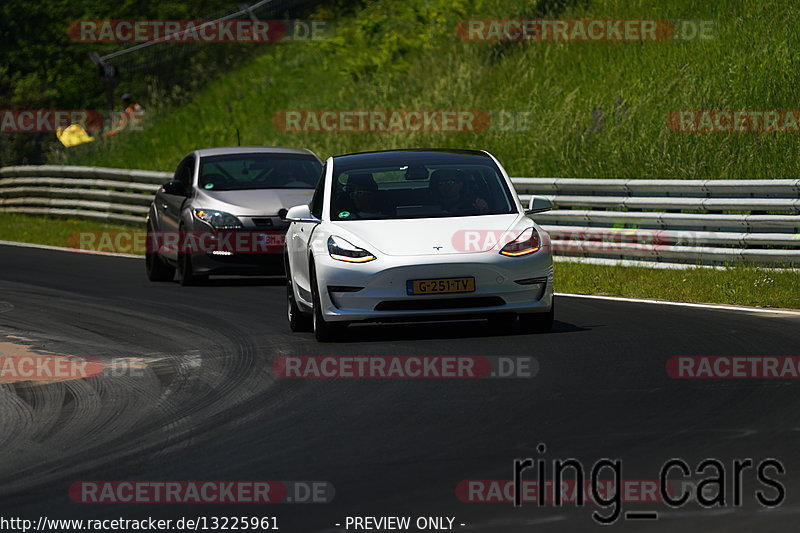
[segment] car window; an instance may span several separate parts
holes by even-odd
[[[188,156],[180,163],[173,178],[175,180],[181,181],[187,191],[191,188],[195,164],[195,160],[194,156]]]
[[[331,220],[430,218],[516,213],[516,205],[510,195],[504,177],[492,163],[441,164],[433,160],[422,164],[403,164],[388,166],[347,168],[337,173],[333,182],[331,200]]]
[[[312,189],[316,187],[319,177],[321,164],[314,156],[298,154],[246,153],[203,157],[200,166],[199,186],[205,190],[224,191],[262,189]]]
[[[327,165],[326,163],[322,168],[318,183],[309,206],[312,215],[321,220],[323,207],[324,184]]]

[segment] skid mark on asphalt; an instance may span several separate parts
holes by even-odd
[[[74,481],[87,469],[128,459],[139,461],[181,450],[206,439],[221,426],[232,428],[253,419],[253,415],[239,420],[242,402],[249,405],[273,383],[268,360],[260,355],[249,333],[236,324],[226,323],[196,307],[176,305],[139,310],[122,309],[108,303],[38,287],[3,284],[3,295],[13,302],[14,312],[0,317],[0,338],[24,354],[71,354],[100,359],[104,365],[102,373],[92,377],[43,383],[26,381],[0,384],[0,475],[5,480],[0,494],[27,494],[31,488],[59,480]]]

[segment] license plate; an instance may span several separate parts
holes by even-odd
[[[475,292],[475,277],[464,277],[462,278],[444,278],[434,279],[412,280],[407,280],[407,294],[411,295],[430,294],[458,293]]]
[[[256,233],[256,241],[259,246],[265,246],[269,247],[273,246],[282,247],[285,245],[285,236],[280,233],[271,232],[273,233]]]

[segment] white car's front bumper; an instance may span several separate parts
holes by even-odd
[[[398,257],[383,255],[367,263],[355,264],[335,260],[325,253],[314,256],[322,310],[326,321],[375,321],[421,317],[432,318],[459,315],[485,315],[501,313],[544,313],[552,309],[553,277],[552,257],[547,249],[525,256],[509,258],[494,251],[465,254],[423,255]],[[475,277],[475,292],[425,295],[407,295],[407,280],[454,278]],[[520,284],[525,279],[528,284]]]

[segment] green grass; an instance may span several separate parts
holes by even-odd
[[[54,218],[0,212],[0,240],[32,243],[66,247],[76,247],[79,242],[79,236],[80,232],[119,231],[128,231],[132,229],[144,229],[131,226],[101,223],[89,220]]]
[[[195,148],[235,144],[238,127],[243,144],[303,146],[323,156],[375,149],[413,147],[457,147],[487,149],[494,153],[514,176],[638,178],[787,178],[800,174],[797,133],[674,133],[665,126],[671,111],[689,109],[797,109],[800,93],[794,74],[800,70],[800,32],[790,30],[800,24],[800,5],[790,0],[743,1],[739,0],[600,0],[545,15],[552,18],[626,18],[715,20],[718,37],[710,41],[497,43],[462,41],[455,36],[455,23],[468,18],[544,16],[541,7],[555,2],[519,0],[384,0],[337,20],[334,41],[267,45],[261,55],[233,72],[223,73],[201,91],[184,96],[181,107],[151,105],[146,130],[82,146],[54,156],[52,162],[146,169],[172,170],[183,154]],[[475,133],[295,133],[278,131],[271,121],[278,110],[338,110],[447,109],[528,112],[532,125],[525,131],[487,131]],[[332,15],[320,10],[320,18]]]
[[[780,271],[743,267],[720,270],[698,268],[687,270],[662,270],[634,267],[615,267],[555,262],[555,289],[560,292],[607,295],[680,301],[782,308],[800,308],[800,271]],[[126,231],[138,228],[73,219],[54,219],[17,214],[0,213],[0,240],[18,241],[59,246],[78,247],[79,232]],[[104,246],[103,251],[113,251]]]
[[[800,272],[771,270],[748,267],[735,267],[722,270],[699,268],[684,270],[653,269],[638,267],[602,266],[573,263],[555,262],[555,289],[561,292],[658,299],[687,302],[710,303],[800,309]]]

